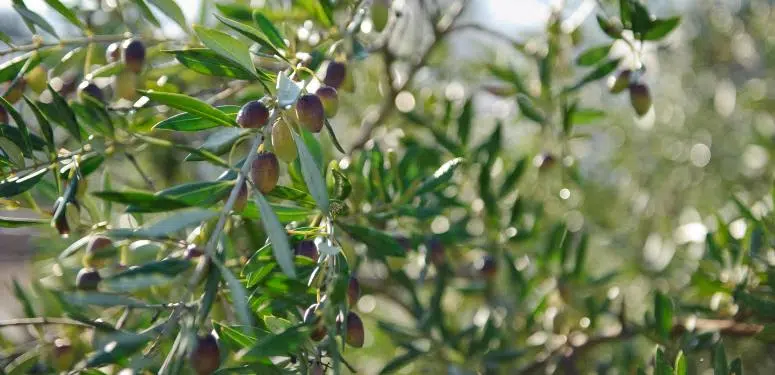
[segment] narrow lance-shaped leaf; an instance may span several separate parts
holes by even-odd
[[[236,126],[235,120],[227,114],[200,100],[183,94],[179,94],[153,91],[137,90],[142,94],[155,101],[169,106],[198,116],[202,118],[208,119],[222,126]]]
[[[325,213],[329,212],[329,199],[325,182],[323,179],[321,169],[310,152],[306,144],[302,139],[295,131],[291,131],[295,143],[298,151],[302,172],[302,176],[312,196],[315,200],[319,209]]]
[[[277,95],[278,105],[283,108],[291,105],[295,103],[299,96],[302,90],[301,86],[292,80],[284,73],[278,73],[277,90]]]
[[[254,21],[267,38],[276,48],[281,49],[285,49],[286,47],[283,37],[277,29],[270,20],[263,15],[260,11],[256,10],[253,14]]]
[[[586,50],[581,54],[577,57],[576,62],[578,65],[585,66],[589,66],[593,65],[597,63],[607,56],[609,52],[612,47],[612,43],[600,46],[592,47]]]
[[[152,4],[159,9],[163,13],[174,21],[180,26],[182,30],[187,31],[188,29],[184,13],[179,6],[174,0],[147,0]]]
[[[154,125],[154,129],[160,129],[180,131],[196,131],[203,130],[218,126],[220,123],[215,121],[208,117],[204,117],[190,113],[181,113],[168,118]],[[225,106],[214,107],[233,120],[241,107],[234,105],[223,105]]]
[[[463,107],[462,111],[458,119],[458,135],[460,139],[460,143],[465,145],[469,137],[470,132],[472,123],[474,110],[473,109],[473,97],[469,97],[465,103]]]
[[[49,121],[44,115],[38,106],[31,100],[24,95],[24,99],[32,111],[37,120],[47,144],[50,153],[55,154],[56,152],[56,148],[54,138],[53,129]]]
[[[230,290],[232,298],[232,302],[235,307],[235,311],[241,323],[243,331],[246,335],[253,336],[253,320],[251,311],[248,305],[249,296],[244,287],[234,275],[220,260],[215,257],[211,257],[210,260],[217,268]]]
[[[76,14],[70,9],[66,7],[63,3],[58,0],[45,0],[48,5],[50,6],[71,23],[80,29],[84,29],[85,27]]]
[[[680,23],[681,17],[672,17],[674,18],[663,19],[659,19],[652,21],[648,31],[643,34],[642,38],[644,40],[655,41],[663,38],[673,31]]]
[[[227,26],[264,47],[268,49],[274,54],[284,59],[286,58],[275,48],[275,46],[266,39],[260,35],[260,31],[243,23],[241,23],[219,15],[215,15],[217,19]]]
[[[688,369],[687,367],[686,358],[683,352],[684,351],[680,351],[676,357],[674,368],[674,375],[688,375]]]
[[[247,71],[252,73],[257,78],[255,67],[247,45],[234,38],[228,34],[217,30],[207,28],[199,25],[195,25],[194,29],[197,35],[204,45],[211,49],[220,55],[238,64]]]
[[[4,180],[0,181],[0,197],[6,198],[20,194],[34,187],[45,175],[48,170],[47,167],[33,172],[32,172],[20,178],[16,177],[8,178]]]
[[[423,181],[414,194],[418,195],[433,191],[447,183],[453,176],[454,172],[464,159],[461,158],[455,158],[445,163],[434,172],[432,176]]]
[[[28,8],[26,6],[22,1],[14,1],[13,9],[22,17],[30,30],[34,33],[36,33],[35,29],[32,25],[39,27],[55,37],[59,38],[53,27],[42,17]]]
[[[143,17],[157,27],[161,27],[160,23],[146,3],[145,0],[133,0],[136,5],[140,11],[143,15]]]
[[[49,85],[48,88],[52,96],[52,107],[56,113],[46,113],[46,114],[50,121],[57,122],[64,125],[67,131],[75,138],[80,141],[83,139],[78,122],[77,122],[75,114],[69,106],[66,101],[54,88]]]
[[[725,349],[722,341],[720,339],[714,346],[712,352],[712,364],[713,362],[714,375],[729,375],[728,364]]]
[[[296,274],[293,262],[293,255],[284,226],[280,222],[277,216],[272,209],[269,203],[260,191],[254,188],[254,198],[256,203],[259,208],[262,223],[272,245],[273,253],[277,262],[284,273],[291,278],[295,278]]]
[[[666,296],[660,292],[656,292],[654,305],[655,313],[655,320],[657,327],[657,331],[663,339],[668,339],[672,328],[673,308],[672,302],[669,297]]]
[[[190,49],[165,51],[174,54],[176,58],[181,64],[194,71],[201,74],[220,77],[225,77],[238,79],[251,80],[255,78],[254,73],[246,70],[243,66],[221,56],[210,49],[204,48],[192,48]]]
[[[19,145],[26,156],[32,156],[32,146],[30,136],[26,123],[20,114],[16,110],[11,103],[8,102],[4,97],[0,97],[0,103],[13,118],[19,130],[21,137],[22,143]]]

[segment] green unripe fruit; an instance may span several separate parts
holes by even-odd
[[[75,349],[67,339],[58,338],[54,341],[51,353],[51,364],[54,369],[61,372],[62,371],[70,370],[76,362]]]
[[[84,81],[79,84],[78,89],[78,96],[81,102],[85,104],[90,100],[96,101],[100,103],[104,103],[104,95],[101,89],[96,85],[88,81]]]
[[[372,3],[371,10],[371,19],[374,26],[374,30],[378,32],[383,31],[387,24],[389,16],[390,7],[386,0],[376,0]]]
[[[128,70],[120,72],[117,76],[114,77],[113,86],[114,93],[117,98],[122,98],[128,100],[134,100],[138,97],[137,88],[138,88],[137,81],[137,74]]]
[[[652,105],[652,101],[649,90],[647,85],[642,83],[634,83],[629,86],[630,100],[632,106],[638,116],[642,116],[646,114],[650,109]]]
[[[278,160],[274,154],[270,152],[261,152],[252,163],[251,174],[253,181],[256,187],[262,194],[266,194],[272,191],[275,187],[279,179],[279,164]]]
[[[281,160],[287,163],[293,162],[297,156],[297,151],[295,143],[291,133],[291,127],[284,121],[278,121],[272,126],[271,138],[272,146],[277,157]]]
[[[311,259],[317,262],[318,258],[318,251],[316,246],[314,242],[310,240],[303,240],[296,244],[294,250],[295,256],[303,256]]]
[[[133,242],[123,249],[121,256],[122,256],[121,263],[123,265],[137,265],[146,263],[155,260],[163,249],[163,246],[158,243],[147,240],[139,240]]]
[[[328,86],[338,89],[344,82],[346,78],[347,74],[347,66],[343,63],[334,61],[330,61],[327,67],[326,72],[323,83]]]
[[[117,62],[121,60],[121,48],[119,42],[114,42],[107,46],[105,57],[107,62],[112,63]]]
[[[326,117],[330,118],[335,116],[338,110],[339,103],[338,96],[336,89],[332,87],[328,86],[321,86],[316,92],[316,94],[319,98],[323,106],[325,115]]]
[[[311,94],[306,94],[299,98],[296,104],[296,115],[301,125],[311,132],[315,133],[319,133],[322,129],[324,125],[325,113],[321,100],[318,96]]]
[[[236,121],[239,126],[243,128],[262,128],[267,124],[269,116],[269,111],[265,104],[260,101],[251,101],[242,106],[237,115]]]
[[[77,273],[76,284],[76,288],[80,290],[91,291],[97,290],[99,284],[101,280],[101,276],[97,270],[89,268],[83,268]]]
[[[30,70],[25,76],[25,80],[30,88],[36,93],[40,93],[46,89],[48,80],[47,71],[43,65],[38,65]]]
[[[139,73],[142,71],[146,55],[146,50],[144,44],[138,40],[126,40],[123,45],[123,58],[125,66],[127,69],[135,73]]]
[[[208,334],[198,338],[196,343],[193,349],[189,355],[190,363],[197,375],[209,375],[215,372],[220,365],[220,352],[218,344],[214,336]]]
[[[356,277],[350,277],[348,284],[347,294],[348,302],[350,306],[354,306],[358,301],[360,297],[361,293],[360,285]]]
[[[113,254],[107,254],[107,250],[113,249],[113,242],[109,238],[102,236],[93,236],[90,240],[86,248],[84,258],[84,264],[86,267],[97,268],[103,267],[107,258]]]
[[[346,319],[345,336],[345,342],[349,345],[357,348],[361,348],[364,343],[364,337],[365,335],[363,323],[358,315],[351,311],[348,314]]]
[[[632,72],[631,70],[623,70],[619,72],[615,79],[611,80],[609,86],[609,91],[614,94],[619,93],[623,91],[628,88],[630,84],[630,80]]]
[[[304,314],[303,319],[305,323],[314,326],[310,333],[310,337],[312,340],[317,342],[322,340],[327,334],[327,330],[320,317],[320,315],[317,311],[319,304],[313,304],[306,309]]]

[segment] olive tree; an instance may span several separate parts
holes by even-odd
[[[631,118],[653,122],[654,112],[643,46],[658,46],[681,23],[678,16],[655,17],[644,2],[632,0],[554,9],[542,33],[529,40],[466,21],[469,1],[268,1],[258,9],[243,2],[200,2],[199,24],[191,24],[180,8],[191,4],[169,0],[85,2],[67,6],[57,0],[45,1],[57,19],[37,15],[20,0],[13,7],[34,36],[24,43],[0,33],[9,60],[0,67],[0,80],[6,83],[0,129],[0,192],[4,209],[20,211],[0,218],[2,227],[33,226],[39,237],[32,278],[12,283],[24,316],[0,324],[27,328],[28,338],[22,343],[3,338],[5,373],[220,373],[541,373],[634,372],[685,375],[710,367],[720,374],[743,372],[740,359],[728,362],[723,340],[730,336],[765,339],[773,309],[770,255],[771,215],[759,209],[768,198],[735,201],[746,232],[740,237],[721,216],[687,288],[653,290],[647,302],[630,300],[615,284],[624,272],[599,273],[588,259],[600,248],[595,240],[607,228],[588,224],[565,205],[573,191],[594,191],[571,149],[585,135],[578,127],[604,119],[607,112],[589,105],[584,90],[609,83],[604,101],[625,94]],[[464,32],[484,35],[505,48],[509,62],[496,58],[449,66],[449,36]],[[495,120],[478,106],[482,98],[513,104],[518,113]],[[519,128],[533,133],[525,152],[514,152],[513,134]],[[587,17],[604,43],[581,43]],[[462,74],[471,88],[449,85],[453,74]],[[641,316],[631,316],[627,303],[638,305]],[[614,46],[626,46],[624,56],[611,53]]]

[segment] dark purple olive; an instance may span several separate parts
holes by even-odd
[[[123,43],[123,55],[124,63],[127,69],[138,74],[142,71],[146,55],[146,49],[143,43],[139,40],[128,40]]]
[[[365,335],[363,323],[359,316],[352,311],[348,313],[346,320],[345,335],[345,340],[348,345],[358,348],[362,347],[364,343],[364,337]]]
[[[320,317],[320,315],[317,310],[319,305],[317,304],[313,304],[306,309],[303,318],[305,323],[314,326],[310,333],[310,337],[312,340],[317,342],[322,340],[327,334],[327,330]]]
[[[446,259],[445,250],[443,244],[436,238],[431,238],[426,245],[430,262],[435,265],[438,266],[444,263]]]
[[[92,291],[97,289],[99,284],[101,280],[101,276],[97,270],[89,268],[82,268],[78,273],[76,279],[76,289],[83,290]]]
[[[241,107],[236,117],[236,121],[239,126],[243,128],[260,128],[267,125],[269,116],[269,110],[263,102],[255,100],[247,103]]]
[[[261,152],[253,162],[251,172],[252,179],[256,187],[262,194],[266,194],[272,191],[277,184],[279,177],[279,162],[276,156],[270,152]]]
[[[325,111],[322,103],[319,97],[313,94],[306,94],[299,98],[296,104],[296,115],[300,123],[309,131],[315,133],[319,133],[322,129],[324,125],[325,115]]]
[[[318,259],[318,251],[316,246],[314,242],[310,240],[303,240],[296,244],[295,249],[295,255],[307,257],[315,261],[319,260]]]
[[[638,116],[644,116],[650,109],[652,105],[652,101],[649,89],[647,85],[642,83],[634,83],[629,86],[630,100],[632,106]]]
[[[191,367],[193,368],[197,375],[209,375],[214,373],[220,365],[220,352],[218,343],[214,336],[210,334],[206,334],[206,335],[198,337],[195,345],[189,356]]]
[[[78,87],[78,96],[81,101],[82,102],[86,103],[87,97],[100,103],[104,103],[104,95],[101,89],[96,85],[88,81],[83,81]]]
[[[334,61],[330,61],[327,67],[324,81],[324,85],[332,87],[336,89],[339,89],[346,78],[347,74],[347,66],[343,63]]]
[[[496,275],[497,271],[497,263],[494,257],[488,254],[479,259],[475,260],[474,267],[478,274],[488,279],[492,279]]]
[[[347,294],[349,306],[354,306],[360,298],[361,292],[360,285],[356,277],[350,277],[348,284]]]

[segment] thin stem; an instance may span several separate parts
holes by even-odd
[[[133,165],[147,185],[152,191],[156,191],[155,185],[150,177],[145,173],[143,169],[132,154],[128,152],[124,153],[132,165]]]
[[[82,322],[66,318],[48,317],[40,317],[36,318],[24,318],[12,319],[0,321],[0,328],[5,327],[24,325],[70,325],[90,328],[94,328],[96,326]]]
[[[18,52],[27,52],[37,50],[42,48],[51,47],[71,45],[82,45],[94,43],[109,43],[124,40],[133,37],[133,35],[129,33],[124,34],[102,35],[97,35],[79,38],[67,39],[62,39],[58,41],[50,42],[46,42],[40,41],[22,45],[14,45],[7,49],[0,50],[0,56]],[[171,40],[169,39],[159,39],[149,38],[145,40],[149,43],[162,43]]]

